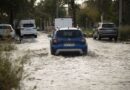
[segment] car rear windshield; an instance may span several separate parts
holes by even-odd
[[[107,28],[112,28],[116,26],[113,24],[103,24],[102,27]]]
[[[62,38],[75,38],[82,37],[82,35],[81,31],[77,30],[60,30],[62,31],[58,31],[56,36]]]
[[[23,24],[23,27],[34,27],[34,24]]]
[[[11,27],[9,26],[0,26],[0,29],[11,29]]]

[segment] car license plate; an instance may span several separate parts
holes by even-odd
[[[64,46],[75,46],[75,44],[64,44]]]

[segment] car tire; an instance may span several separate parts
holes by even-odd
[[[51,48],[51,55],[55,55],[55,51]]]
[[[96,38],[94,35],[93,37],[94,41]]]
[[[115,42],[117,41],[117,37],[114,38]]]
[[[83,55],[87,55],[88,53],[88,49],[87,49],[83,50],[82,56]]]
[[[83,55],[87,55],[88,53],[87,49],[83,54]]]
[[[37,38],[37,35],[34,35],[35,38]]]
[[[109,39],[111,42],[113,38],[111,37]]]

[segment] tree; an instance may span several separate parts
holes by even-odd
[[[129,25],[130,23],[130,16],[129,18],[130,14],[129,10],[130,8],[130,1],[128,0],[122,0],[122,12],[123,10],[122,15],[122,25]],[[113,15],[112,19],[115,23],[119,24],[119,9],[120,9],[119,5],[120,1],[119,3],[120,0],[114,0],[112,4],[112,11],[111,11]]]
[[[76,4],[75,6],[75,0],[71,0],[70,3],[70,7],[71,5],[70,9],[72,10],[71,15],[73,19],[73,26],[76,27],[77,26],[76,23],[76,6],[75,8]]]
[[[77,21],[79,22],[77,22],[80,26],[81,27],[86,27],[84,28],[89,27],[90,27],[94,24],[93,23],[100,21],[100,13],[97,8],[94,0],[89,0],[85,2],[84,3],[84,7],[80,8],[77,12]]]
[[[52,25],[54,20],[54,18],[59,17],[64,17],[65,15],[65,8],[63,7],[65,3],[64,4],[63,0],[46,0],[42,1],[39,3],[38,4],[35,8],[36,13],[35,11],[36,14],[34,15],[37,16],[38,19],[42,19],[42,22],[43,20]]]
[[[18,17],[20,15],[17,13],[21,13],[19,14],[23,15],[23,12],[27,14],[26,12],[33,12],[31,10],[33,9],[34,5],[34,4],[36,0],[29,0],[31,1],[25,0],[0,0],[0,13],[2,14],[6,14],[8,19],[8,22],[13,25],[14,17]]]
[[[126,24],[130,25],[130,11],[129,13],[130,7],[130,0],[122,0],[123,10],[123,19],[122,23],[125,24]]]
[[[110,19],[109,16],[112,3],[112,0],[95,0],[95,3],[97,8],[100,13],[100,15],[102,15],[105,20],[109,20]]]

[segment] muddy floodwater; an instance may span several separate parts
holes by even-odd
[[[21,83],[21,90],[130,90],[130,44],[126,44],[124,43],[105,40],[97,41],[99,40],[94,40],[91,38],[86,38],[88,45],[89,50],[88,51],[88,55],[80,56],[81,55],[70,56],[72,55],[67,56],[62,55],[56,56],[51,55],[49,47],[50,47],[49,40],[50,38],[47,37],[47,34],[40,32],[38,36],[38,38],[34,39],[28,38],[30,39],[23,39],[21,43],[22,44],[17,44],[18,49],[16,53],[27,54],[31,57],[30,58],[24,65],[24,69],[23,76]]]

